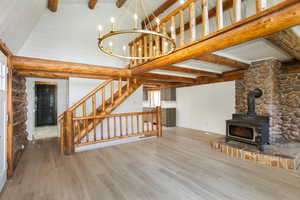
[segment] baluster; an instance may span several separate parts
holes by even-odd
[[[127,91],[131,90],[130,89],[130,79],[128,77],[126,81],[127,83]]]
[[[131,58],[133,55],[133,46],[131,42],[129,45],[129,54]],[[133,63],[132,60],[132,58],[129,63],[130,68],[131,67]],[[126,56],[125,54],[124,56]]]
[[[155,36],[156,39],[155,40],[154,55],[156,56],[160,55],[160,37],[159,36]],[[157,28],[157,30],[155,31],[160,32],[160,28],[158,23]]]
[[[140,40],[137,44],[138,53],[138,57],[141,58],[142,56],[142,44]],[[141,64],[142,62],[142,60],[140,59],[138,59],[138,64]]]
[[[218,30],[222,29],[224,25],[223,24],[223,1],[221,0],[217,0],[216,2],[217,14],[216,18],[217,22],[217,30]]]
[[[267,7],[267,0],[256,0],[256,11],[257,13],[262,11],[266,9]]]
[[[171,37],[176,43],[176,25],[175,18],[173,15],[171,18],[171,29],[170,27],[171,31]]]
[[[153,55],[153,35],[150,34],[149,37],[149,57],[152,57]]]
[[[111,137],[110,132],[110,119],[108,116],[107,121],[107,129],[108,139],[112,138]]]
[[[120,76],[118,83],[118,84],[119,98],[122,94],[122,79]]]
[[[154,131],[154,115],[155,114],[151,113],[151,119],[152,131]]]
[[[83,121],[85,136],[86,134],[85,138],[86,137],[87,142],[89,142],[89,136],[87,126],[87,121],[85,118]],[[86,102],[84,102],[82,106],[82,109],[83,117],[86,117],[87,115],[86,106]],[[81,137],[80,135],[79,138]]]
[[[167,53],[167,46],[168,42],[167,44],[166,39],[163,38],[162,41],[162,52],[163,54]],[[166,23],[163,23],[162,26],[162,33],[165,35],[167,35],[167,32]]]
[[[233,22],[237,22],[241,20],[241,0],[233,0]]]
[[[142,117],[142,133],[146,132],[145,131],[145,126],[144,121],[145,123],[144,116],[143,114]]]
[[[78,132],[77,136],[78,140],[77,138],[77,143],[78,145],[81,144],[80,136],[81,130],[80,125],[80,121],[76,121],[77,130]]]
[[[127,114],[125,118],[126,122],[126,136],[128,136],[128,118]]]
[[[120,127],[120,136],[123,136],[123,134],[122,131],[123,133],[122,126],[122,117],[120,115],[119,119]]]
[[[144,57],[148,57],[148,37],[146,36],[144,36]],[[148,59],[144,59],[145,63]]]
[[[149,122],[150,124],[149,119],[149,113],[147,116],[147,123],[146,121],[147,127],[147,131],[149,134],[150,130]]]
[[[180,41],[180,46],[183,46],[184,44],[184,23],[185,25],[184,20],[184,11],[182,10],[180,10],[180,16],[179,14],[180,18],[180,37],[179,35]]]
[[[202,35],[205,36],[209,34],[209,23],[208,8],[208,2],[207,0],[203,0],[202,3]]]
[[[136,120],[137,118],[137,133],[139,133],[139,116],[138,114]]]
[[[111,103],[113,106],[114,102],[114,81],[112,81],[111,84]]]
[[[193,2],[190,4],[189,11],[189,19],[190,35],[190,41],[194,41],[196,38],[196,28],[195,13],[195,2]]]
[[[118,137],[117,136],[116,130],[117,132],[116,127],[116,117],[114,117],[114,137]]]
[[[134,57],[137,57],[137,46],[136,42],[134,42],[133,47],[133,53]],[[133,61],[134,65],[137,65],[137,59],[134,59]]]
[[[106,103],[105,98],[106,100],[105,93],[105,87],[103,87],[102,90],[102,110],[105,111],[105,110],[106,104],[105,106]]]
[[[103,118],[99,120],[101,120],[101,140],[105,139],[104,138],[104,128],[103,123],[104,119]]]
[[[94,115],[93,121],[93,125],[94,137],[94,141],[96,141],[96,134],[97,136],[96,129],[96,122],[95,118],[96,114],[96,94],[92,96],[93,110],[93,117]]]
[[[133,135],[134,133],[134,124],[133,119],[134,121],[133,115],[131,115],[131,131]]]

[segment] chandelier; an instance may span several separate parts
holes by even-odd
[[[105,28],[101,25],[98,26],[99,35],[98,42],[98,48],[103,52],[108,55],[131,60],[149,60],[161,57],[172,53],[176,48],[176,44],[174,38],[170,38],[166,30],[162,31],[160,20],[152,11],[148,12],[149,6],[144,4],[147,1],[141,0],[128,0],[126,7],[123,8],[122,13],[119,17],[110,16],[110,24],[105,27]],[[142,26],[142,22],[147,25]],[[155,6],[159,4],[151,4]],[[175,27],[171,27],[173,30]]]

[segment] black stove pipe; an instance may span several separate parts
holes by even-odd
[[[263,93],[261,89],[256,88],[255,90],[249,92],[248,95],[247,100],[248,106],[248,110],[247,114],[253,116],[257,115],[256,114],[255,107],[255,98],[257,98],[261,97]]]

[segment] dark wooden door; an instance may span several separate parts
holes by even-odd
[[[56,96],[57,92],[56,91],[57,87],[54,85],[36,84],[35,86],[35,90],[36,98],[35,96],[36,102],[36,126],[56,125],[57,123],[57,113]]]

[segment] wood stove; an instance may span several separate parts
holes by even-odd
[[[248,112],[245,114],[234,114],[232,119],[226,121],[226,142],[233,140],[250,144],[255,145],[259,148],[259,150],[263,151],[263,145],[268,144],[269,142],[269,116],[261,116],[256,114],[255,109],[255,98],[258,98],[262,96],[262,92],[260,89],[256,89],[248,93]]]

